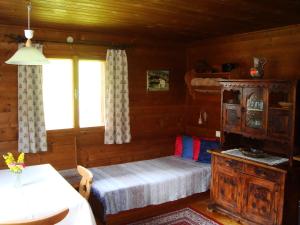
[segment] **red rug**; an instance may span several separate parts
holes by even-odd
[[[220,225],[222,224],[216,222],[209,218],[190,208],[186,208],[154,217],[132,223],[128,225]]]

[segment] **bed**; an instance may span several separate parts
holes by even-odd
[[[210,164],[202,163],[187,159],[183,159],[175,156],[169,156],[147,160],[114,165],[90,168],[94,176],[92,187],[92,194],[93,198],[100,202],[103,207],[104,219],[106,215],[115,214],[119,212],[136,208],[141,208],[150,205],[155,205],[183,198],[197,193],[201,193],[207,191],[210,185],[211,172],[211,168]]]

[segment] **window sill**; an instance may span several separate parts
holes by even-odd
[[[96,127],[80,128],[75,128],[65,129],[49,130],[45,131],[47,132],[47,135],[58,134],[73,134],[75,135],[81,133],[92,133],[103,132],[104,130],[104,126],[98,126],[100,127]]]

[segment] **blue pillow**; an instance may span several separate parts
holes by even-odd
[[[214,149],[218,149],[220,148],[220,144],[219,141],[217,141],[201,139],[200,151],[198,159],[199,162],[207,163],[211,163],[211,154],[207,152],[207,150]]]
[[[189,136],[183,136],[182,142],[183,144],[182,158],[191,159],[193,159],[193,138]]]

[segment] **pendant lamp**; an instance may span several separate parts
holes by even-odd
[[[42,52],[32,46],[31,40],[33,37],[34,31],[30,29],[30,21],[31,3],[29,2],[27,6],[28,16],[28,29],[24,30],[25,36],[27,39],[25,46],[17,50],[17,51],[10,59],[6,61],[7,64],[22,65],[41,65],[49,63],[49,62],[46,57],[42,54]]]

